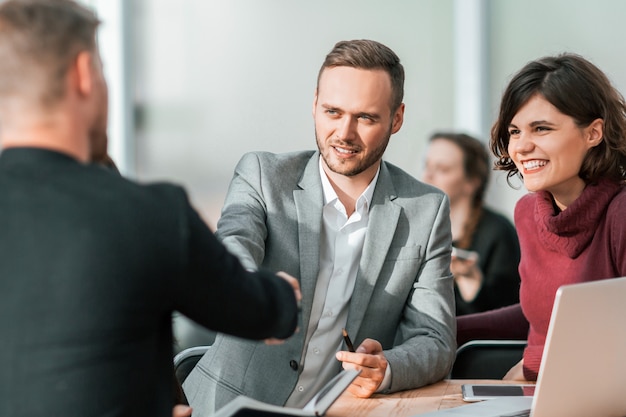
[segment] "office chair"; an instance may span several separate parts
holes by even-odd
[[[527,343],[525,340],[474,340],[466,343],[457,349],[455,362],[451,371],[448,377],[450,379],[502,379],[509,370],[522,359],[524,349]]]
[[[197,346],[193,347],[187,348],[175,355],[174,360],[174,368],[177,379],[181,385],[198,362],[210,347],[211,346]]]
[[[178,312],[174,312],[172,324],[174,339],[174,354],[178,354],[187,348],[198,346],[207,346],[213,344],[216,336],[216,332],[208,329],[196,323]]]

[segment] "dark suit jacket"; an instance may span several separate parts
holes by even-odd
[[[215,330],[251,338],[286,337],[295,329],[297,310],[291,287],[284,281],[267,272],[254,274],[244,271],[236,258],[227,252],[191,207],[183,190],[173,185],[138,185],[98,166],[82,164],[65,155],[40,149],[18,148],[5,150],[0,157],[0,416],[150,416],[171,416],[173,402],[171,313],[176,310]]]
[[[324,202],[319,170],[319,152],[307,151],[282,154],[259,152],[245,154],[236,168],[218,226],[218,238],[250,268],[261,266],[283,270],[299,278],[302,294],[301,330],[280,346],[271,346],[220,335],[186,380],[183,386],[196,416],[208,416],[238,395],[243,394],[269,403],[284,404],[294,388],[302,368],[302,355],[319,267],[319,255]],[[369,221],[347,320],[346,327],[356,347],[366,338],[378,340],[382,345],[392,373],[391,392],[414,388],[440,380],[447,375],[456,354],[453,281],[449,270],[451,243],[448,200],[442,192],[418,181],[392,164],[383,161],[369,211]],[[337,360],[337,372],[341,368]]]

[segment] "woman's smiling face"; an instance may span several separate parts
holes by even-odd
[[[562,113],[541,95],[537,93],[525,103],[515,115],[508,127],[509,137],[508,153],[523,177],[525,187],[530,191],[547,191],[552,194],[557,205],[563,210],[581,194],[586,184],[578,175],[587,151],[601,142],[603,123],[602,119],[597,119],[585,127],[578,126],[573,118]]]

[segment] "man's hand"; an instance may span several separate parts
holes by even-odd
[[[378,341],[371,339],[365,339],[362,344],[358,347],[354,353],[345,351],[340,351],[336,353],[336,358],[343,363],[343,369],[350,369],[361,370],[360,374],[352,383],[347,390],[354,395],[358,397],[365,398],[369,397],[377,391],[384,378],[388,363],[383,353],[382,346]]]
[[[184,405],[175,405],[173,409],[172,417],[190,417],[192,413],[192,408],[188,406]]]
[[[296,300],[298,304],[299,304],[302,298],[302,297],[298,280],[294,277],[282,271],[280,271],[275,274],[285,280],[293,287]]]
[[[299,306],[302,297],[298,280],[294,277],[282,271],[280,271],[275,274],[284,279],[293,287],[296,300]],[[264,340],[265,344],[270,345],[276,345],[281,344],[285,341],[281,339],[272,338]],[[298,328],[294,331],[298,332]]]

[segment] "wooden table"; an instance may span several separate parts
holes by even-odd
[[[343,393],[326,413],[326,417],[406,417],[418,414],[456,407],[466,404],[461,398],[461,385],[469,383],[494,384],[517,383],[498,380],[444,380],[437,383],[417,389],[404,391],[386,395],[378,394],[366,399],[357,398],[347,392]]]

